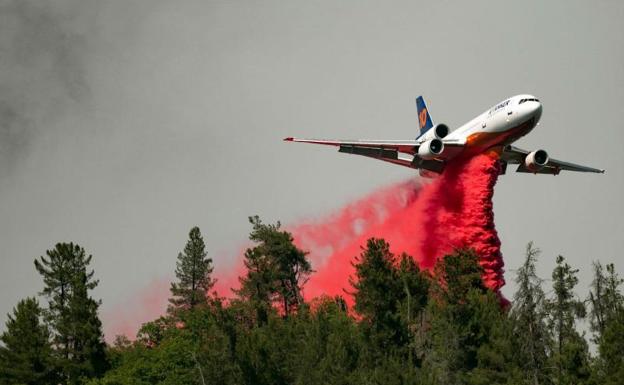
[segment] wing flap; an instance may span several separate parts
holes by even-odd
[[[372,157],[376,158],[393,159],[398,159],[398,151],[394,149],[389,149],[381,147],[366,147],[347,145],[340,145],[338,152],[347,153],[360,155]]]
[[[302,139],[290,137],[283,139],[286,141],[325,145],[338,147],[338,152],[359,155],[415,169],[424,169],[437,173],[441,173],[445,167],[445,161],[440,159],[425,160],[418,157],[417,152],[420,142],[413,140],[335,140],[313,139]],[[450,157],[462,149],[463,142],[456,140],[444,140],[444,145],[449,147],[449,153]]]
[[[363,148],[380,148],[389,149],[413,155],[416,151],[419,144],[416,140],[336,140],[314,139],[303,139],[288,137],[283,140],[286,141],[334,146],[340,147],[341,146],[347,146]]]

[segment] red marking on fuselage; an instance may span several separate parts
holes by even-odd
[[[517,126],[511,128],[503,132],[478,132],[468,136],[464,147],[466,152],[471,154],[483,152],[495,146],[507,145],[526,135],[535,127],[536,123],[534,118],[532,118]]]

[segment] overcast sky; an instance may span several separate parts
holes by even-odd
[[[35,294],[43,287],[32,261],[60,241],[75,241],[93,255],[103,314],[172,272],[191,226],[199,225],[217,270],[231,266],[232,256],[250,231],[246,216],[258,214],[267,221],[290,223],[324,214],[377,188],[416,175],[413,170],[338,153],[333,149],[282,143],[283,136],[398,139],[414,138],[418,128],[414,97],[423,94],[434,120],[456,128],[502,99],[520,93],[534,93],[544,104],[541,125],[516,144],[527,149],[544,148],[552,157],[608,169],[604,175],[566,173],[556,177],[508,173],[499,180],[495,194],[495,216],[507,270],[504,294],[512,294],[514,271],[522,261],[525,244],[532,240],[544,251],[538,266],[542,277],[549,278],[556,255],[563,254],[580,272],[579,293],[584,297],[591,279],[591,261],[614,262],[622,273],[624,164],[622,110],[624,95],[624,2],[619,1],[407,2],[322,1],[60,1],[0,0],[0,330],[4,329],[5,316],[21,298]]]

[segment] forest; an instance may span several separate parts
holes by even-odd
[[[111,345],[105,342],[98,310],[102,303],[91,294],[99,282],[91,266],[92,256],[76,243],[59,243],[34,260],[34,267],[41,276],[44,288],[37,296],[21,299],[7,317],[5,330],[0,337],[0,384],[87,384],[91,385],[196,384],[301,384],[475,384],[622,384],[624,377],[624,302],[622,282],[613,264],[593,263],[593,281],[587,295],[579,298],[577,270],[560,255],[550,276],[540,276],[535,267],[541,251],[529,242],[522,266],[515,273],[516,293],[507,299],[489,289],[483,283],[479,255],[469,247],[439,257],[434,269],[421,270],[410,255],[393,253],[386,240],[371,237],[352,260],[353,272],[343,296],[304,298],[306,280],[315,273],[305,250],[300,250],[279,223],[265,224],[257,216],[250,218],[252,245],[244,253],[244,269],[237,288],[224,297],[216,293],[212,259],[207,252],[200,229],[193,226],[184,247],[175,260],[175,280],[171,283],[168,310],[159,318],[143,324],[136,336],[117,336]]]

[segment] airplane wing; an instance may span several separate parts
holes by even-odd
[[[312,139],[304,139],[289,137],[284,139],[284,141],[289,141],[303,143],[308,143],[326,145],[341,147],[365,148],[370,149],[379,149],[401,152],[409,154],[415,154],[420,143],[415,140],[334,140]]]
[[[420,142],[416,140],[334,140],[312,139],[303,139],[288,137],[284,141],[325,145],[339,147],[339,152],[364,156],[415,169],[424,169],[440,173],[443,171],[445,163],[443,159],[435,159],[429,160],[421,159],[417,154]],[[457,141],[448,141],[449,147],[460,147],[464,144]],[[447,141],[444,141],[446,147]]]
[[[605,173],[605,169],[598,169],[550,158],[544,167],[537,171],[528,170],[525,164],[525,158],[530,152],[514,146],[507,146],[501,153],[501,159],[506,162],[512,164],[519,164],[517,172],[541,174],[548,174],[557,175],[561,170],[582,172]]]

